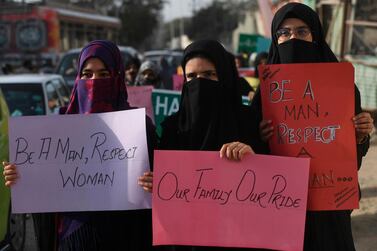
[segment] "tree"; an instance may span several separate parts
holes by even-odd
[[[120,33],[120,40],[122,44],[135,47],[139,49],[143,49],[148,47],[148,38],[152,36],[157,30],[159,25],[160,19],[160,12],[162,8],[165,1],[163,0],[124,0],[120,8],[119,13],[119,17],[122,23],[122,29]],[[116,13],[116,10],[113,11]]]
[[[191,22],[187,29],[187,34],[191,40],[195,40],[207,38],[221,40],[233,31],[237,27],[238,23],[239,16],[236,11],[233,11],[233,7],[234,3],[230,4],[226,2],[218,1],[214,1],[211,5],[196,12],[192,18]]]
[[[211,5],[196,12],[193,16],[191,22],[187,27],[186,32],[190,39],[194,40],[206,38],[214,39],[218,40],[227,45],[231,45],[232,33],[238,26],[238,23],[243,21],[246,13],[253,9],[258,8],[258,4],[257,0],[214,0]]]

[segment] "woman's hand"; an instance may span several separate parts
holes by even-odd
[[[230,160],[242,160],[243,156],[246,154],[254,154],[254,152],[250,146],[241,142],[230,142],[232,143],[228,143],[224,144],[220,150],[220,158],[226,157],[227,158]]]
[[[139,177],[138,182],[139,185],[146,191],[152,193],[153,187],[153,172],[145,172],[143,176]]]
[[[273,135],[274,129],[274,127],[272,125],[272,121],[270,120],[262,120],[259,125],[259,129],[262,141],[266,142],[266,144]]]
[[[10,164],[10,163],[4,161],[2,164],[3,164],[4,169],[3,173],[5,181],[5,186],[10,187],[15,184],[17,180],[19,177],[16,166],[14,164]]]
[[[374,122],[369,112],[362,112],[352,118],[354,119],[353,120],[356,132],[356,139],[358,144],[364,143],[364,141],[368,135],[372,132],[374,126],[373,123]]]
[[[254,91],[250,91],[248,94],[248,98],[249,102],[251,102],[255,94],[255,92]]]

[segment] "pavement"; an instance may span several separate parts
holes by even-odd
[[[375,133],[373,141],[366,156],[364,157],[361,169],[359,172],[359,182],[361,187],[362,197],[359,209],[352,212],[352,223],[353,233],[356,249],[358,251],[377,251],[377,137]]]

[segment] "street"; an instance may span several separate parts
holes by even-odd
[[[360,208],[352,213],[352,222],[354,241],[355,239],[356,250],[361,251],[375,251],[377,246],[377,143],[376,141],[371,146],[367,154],[364,158],[361,170],[359,172],[359,181],[362,192],[362,198],[360,204]]]

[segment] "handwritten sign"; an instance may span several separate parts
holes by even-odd
[[[352,120],[354,113],[354,78],[352,65],[348,63],[326,63],[324,64],[306,64],[270,65],[261,67],[262,77],[261,87],[263,114],[264,119],[273,121],[274,129],[274,137],[269,141],[272,154],[286,156],[299,157],[303,156],[312,158],[309,181],[309,199],[308,206],[309,210],[337,210],[358,208],[358,193],[355,131]]]
[[[152,94],[153,86],[127,86],[128,100],[129,104],[134,107],[142,108],[146,108],[146,113],[152,120],[154,123],[154,115],[152,103]]]
[[[250,155],[239,162],[220,159],[218,152],[184,151],[155,151],[153,202],[153,245],[185,245],[264,248],[283,250],[302,250],[303,244],[307,197],[307,190],[310,160],[306,158],[294,158],[259,155]]]
[[[12,188],[12,209],[14,213],[37,212],[115,210],[150,208],[151,198],[137,184],[137,177],[149,168],[148,153],[146,139],[145,116],[145,108],[133,110],[85,115],[40,116],[20,117],[11,118],[9,123],[10,147],[10,160],[17,165],[20,177],[16,184]]]

